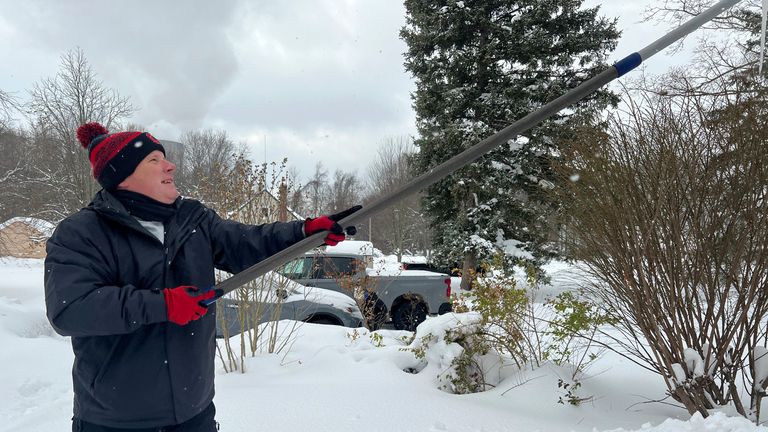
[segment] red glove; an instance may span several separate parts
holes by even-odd
[[[200,318],[207,313],[208,309],[199,304],[200,301],[214,297],[216,291],[212,290],[208,291],[198,296],[194,295],[199,289],[193,286],[180,286],[175,288],[167,288],[163,290],[166,303],[166,307],[168,320],[182,326]]]
[[[329,231],[329,234],[323,239],[326,245],[334,246],[345,239],[345,232],[350,235],[355,235],[356,229],[353,225],[344,229],[337,222],[362,208],[363,207],[358,205],[338,213],[331,215],[325,215],[313,219],[309,218],[305,220],[304,227],[305,236],[309,236],[321,231]]]

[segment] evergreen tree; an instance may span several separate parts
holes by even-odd
[[[416,90],[413,97],[419,135],[415,143],[420,149],[414,160],[417,172],[424,172],[489,136],[589,78],[603,68],[607,53],[614,48],[619,34],[614,21],[598,17],[598,8],[581,9],[582,0],[406,0],[407,23],[400,33],[408,45],[405,66],[416,78]],[[550,162],[560,154],[557,141],[575,125],[587,121],[609,104],[617,102],[615,96],[607,91],[599,91],[576,106],[527,132],[525,136],[504,145],[429,189],[425,204],[434,234],[436,254],[445,263],[464,263],[464,269],[475,267],[477,260],[485,260],[500,249],[507,251],[508,264],[524,257],[536,264],[550,256],[546,242],[551,231],[550,215],[556,204],[547,198],[546,190],[556,186]]]

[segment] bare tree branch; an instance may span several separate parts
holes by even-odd
[[[31,100],[26,104],[26,110],[32,116],[38,128],[45,131],[47,147],[39,158],[39,162],[49,167],[63,168],[57,173],[63,177],[53,180],[51,186],[60,192],[54,196],[62,197],[60,204],[62,213],[73,211],[88,203],[99,186],[92,177],[87,156],[75,136],[76,130],[83,123],[94,121],[101,123],[110,130],[118,128],[121,120],[132,115],[135,110],[127,98],[119,95],[115,90],[107,88],[97,77],[86,59],[82,50],[78,48],[67,52],[61,58],[60,69],[54,77],[45,78],[36,83],[30,91]]]

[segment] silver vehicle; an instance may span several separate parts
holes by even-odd
[[[354,241],[345,241],[338,246],[322,248],[294,260],[279,268],[277,272],[303,285],[337,291],[355,298],[362,309],[369,327],[375,329],[390,319],[396,329],[413,331],[429,315],[443,314],[451,310],[450,295],[451,291],[449,275],[425,271],[400,269],[395,272],[374,268],[373,246],[370,242]]]
[[[285,319],[320,324],[338,325],[355,328],[363,326],[363,317],[355,301],[349,297],[334,291],[316,287],[307,287],[274,273],[269,273],[246,286],[222,298],[217,301],[217,337],[225,337],[232,336],[265,322]]]

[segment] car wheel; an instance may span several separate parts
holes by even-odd
[[[426,319],[427,311],[426,306],[422,303],[412,302],[402,303],[393,313],[393,324],[396,330],[400,330],[415,331],[417,326]]]

